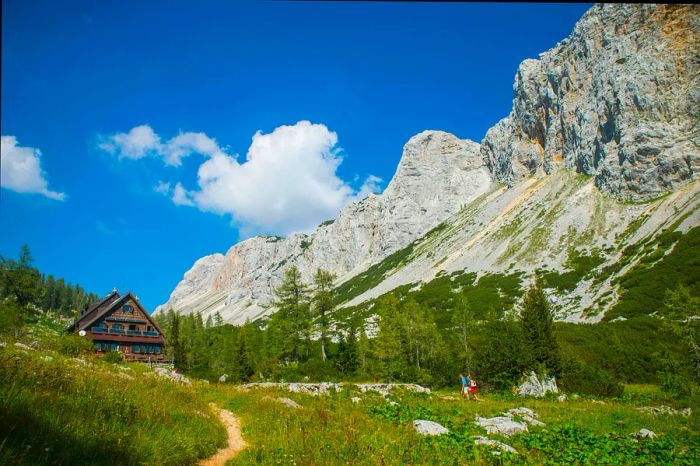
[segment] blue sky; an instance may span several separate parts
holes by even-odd
[[[513,78],[519,62],[547,50],[569,34],[588,4],[435,4],[411,3],[147,1],[92,2],[15,0],[2,2],[2,105],[3,167],[0,194],[0,255],[14,258],[22,244],[30,244],[38,268],[103,294],[115,287],[133,290],[150,310],[162,303],[195,260],[206,254],[225,251],[240,239],[258,233],[280,234],[308,229],[367,192],[385,187],[400,160],[402,145],[413,135],[425,129],[440,129],[480,142],[488,128],[511,111]]]

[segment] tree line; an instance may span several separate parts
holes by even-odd
[[[390,293],[375,301],[370,311],[379,317],[376,326],[366,324],[366,316],[356,312],[341,320],[338,315],[344,309],[336,309],[334,302],[334,276],[319,268],[310,283],[305,283],[295,266],[286,270],[282,284],[276,290],[275,312],[265,321],[247,322],[243,326],[221,325],[223,319],[218,314],[204,322],[201,314],[181,315],[172,310],[159,317],[159,323],[166,333],[169,351],[179,368],[196,376],[215,380],[225,373],[232,382],[271,380],[299,381],[308,380],[382,380],[390,382],[417,382],[436,387],[453,384],[459,372],[471,372],[484,386],[494,389],[510,389],[527,370],[534,370],[552,375],[563,376],[572,363],[562,355],[555,335],[552,313],[539,281],[528,290],[518,310],[498,319],[493,312],[480,321],[465,297],[457,298],[448,327],[440,328],[430,307],[410,298],[402,299]]]
[[[14,329],[15,334],[26,318],[40,310],[53,312],[63,317],[76,317],[81,309],[87,304],[99,300],[98,295],[86,291],[78,284],[74,285],[62,278],[57,279],[52,275],[45,275],[33,266],[34,259],[28,245],[23,245],[16,259],[7,258],[0,256],[0,318],[4,327]]]

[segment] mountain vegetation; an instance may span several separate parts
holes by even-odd
[[[0,256],[0,332],[12,331],[17,334],[24,321],[38,311],[51,312],[62,317],[73,318],[89,303],[99,301],[98,295],[86,291],[78,284],[67,283],[62,277],[57,279],[52,275],[45,275],[33,266],[33,257],[29,248],[26,244],[21,249],[16,260]]]

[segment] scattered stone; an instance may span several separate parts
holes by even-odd
[[[241,385],[239,388],[243,390],[262,388],[282,388],[294,393],[304,393],[313,396],[323,395],[328,394],[332,389],[336,392],[341,391],[341,387],[336,383],[325,382],[319,383],[285,383],[263,382],[258,383],[250,383]]]
[[[130,380],[134,380],[134,376],[133,378],[131,375],[124,373],[120,372],[116,374],[118,376],[125,379]]]
[[[541,427],[546,425],[542,422],[535,418],[528,415],[523,415],[522,418],[525,422],[533,426],[536,426]]]
[[[486,429],[487,434],[498,434],[508,436],[519,434],[523,432],[527,432],[528,428],[526,423],[513,420],[510,416],[498,416],[491,418],[485,418],[476,416],[475,420],[475,424]]]
[[[643,428],[638,431],[640,432],[635,433],[634,436],[641,438],[647,438],[651,439],[656,437],[656,434],[652,431],[649,430],[645,428]]]
[[[627,320],[628,319],[622,316],[620,316],[616,318],[611,320],[610,322],[612,323],[617,322],[622,322]]]
[[[354,403],[359,403],[363,400],[359,397],[352,397],[351,400]]]
[[[573,394],[572,396],[571,394],[571,399],[573,400],[577,400],[581,397],[577,394]]]
[[[668,406],[663,405],[656,407],[641,407],[636,409],[646,414],[659,415],[677,415],[690,416],[692,413],[692,409],[689,407],[677,410]]]
[[[558,401],[561,402],[565,402],[567,399],[567,395],[565,394],[560,394],[558,397]]]
[[[132,368],[128,367],[129,366],[117,365],[116,367],[121,370],[124,371],[132,371]]]
[[[6,348],[7,345],[6,342],[2,341],[0,341],[0,348]]]
[[[44,361],[49,362],[53,360],[53,357],[48,355],[45,355],[40,358]]]
[[[294,408],[299,408],[302,406],[293,400],[289,398],[285,397],[280,397],[278,398],[274,398],[274,400],[289,407]]]
[[[173,370],[169,370],[165,368],[161,367],[157,367],[153,370],[158,376],[170,379],[174,382],[176,382],[191,386],[192,382],[188,378],[181,374]]]
[[[394,401],[387,398],[386,400],[389,405],[393,406],[397,406],[398,404],[398,403]]]
[[[526,378],[526,380],[522,383],[518,389],[518,395],[525,396],[544,397],[548,392],[557,393],[559,391],[554,377],[544,377],[541,381],[537,376],[533,370]]]
[[[17,342],[13,345],[16,347],[25,350],[35,350],[32,347],[22,343],[18,342]]]
[[[507,411],[507,413],[514,416],[518,416],[527,415],[533,417],[538,417],[537,413],[536,413],[530,409],[525,407],[521,407],[519,408],[513,408]]]
[[[481,436],[475,437],[475,444],[480,445],[486,445],[497,448],[501,451],[515,454],[519,453],[512,447],[511,446],[496,440],[491,439]]]
[[[219,380],[219,383],[225,383],[228,377],[228,375],[226,374],[224,374],[220,376],[218,380]]]
[[[360,391],[364,393],[370,391],[376,392],[384,396],[389,396],[391,390],[395,388],[401,388],[419,393],[431,393],[431,389],[415,384],[356,384]]]
[[[600,400],[590,400],[594,403],[603,405],[607,404],[604,401]]]
[[[417,433],[424,435],[436,436],[445,434],[449,433],[449,430],[440,424],[436,422],[427,420],[413,420],[413,426]]]

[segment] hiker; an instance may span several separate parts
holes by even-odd
[[[475,401],[480,401],[477,395],[477,382],[472,378],[471,374],[467,374],[467,379],[469,382],[467,389],[473,396]]]
[[[468,378],[464,377],[465,376],[461,373],[460,372],[459,376],[461,384],[461,396],[467,400],[469,400],[469,390],[468,390],[470,382]]]

